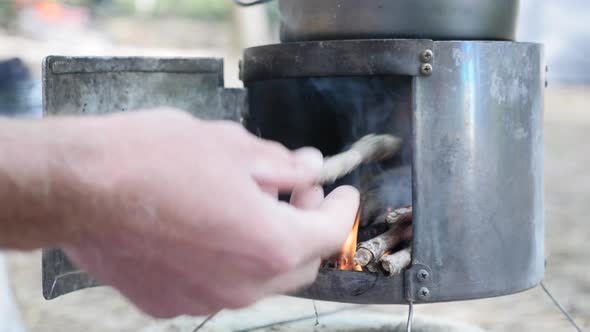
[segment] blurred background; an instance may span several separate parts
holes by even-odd
[[[99,56],[184,56],[225,58],[226,86],[241,86],[238,76],[238,62],[244,47],[277,42],[279,16],[275,3],[245,8],[235,6],[231,0],[77,0],[63,1],[41,0],[0,0],[0,110],[6,114],[18,114],[36,117],[41,116],[41,62],[46,55]],[[590,66],[590,29],[587,22],[590,18],[590,3],[586,0],[522,0],[519,41],[545,42],[550,76],[546,99],[546,229],[548,266],[546,282],[565,306],[585,328],[590,328],[590,225],[585,219],[590,213],[590,150],[586,143],[590,138],[590,80],[585,70]],[[11,279],[26,327],[31,331],[188,331],[199,319],[187,317],[171,321],[156,321],[139,313],[115,292],[106,288],[88,290],[47,303],[41,297],[40,254],[36,253],[11,253],[8,257]],[[419,307],[416,316],[431,316],[468,322],[490,331],[567,331],[572,329],[538,288],[513,297]],[[249,311],[224,313],[224,319],[234,319],[233,329],[213,324],[207,331],[239,330],[298,315],[305,316],[313,315],[314,309],[310,301],[282,298],[266,300]],[[407,308],[388,306],[364,308],[374,313],[402,316]],[[340,305],[316,303],[319,312],[340,309]],[[301,330],[313,330],[315,321],[310,320]],[[290,330],[287,324],[272,331]]]
[[[278,39],[278,29],[273,28],[278,20],[277,10],[273,5],[244,8],[235,6],[231,0],[76,0],[66,1],[44,0],[0,0],[0,61],[13,60],[1,65],[0,82],[10,80],[40,79],[41,60],[47,55],[98,56],[163,56],[222,57],[226,59],[226,82],[228,86],[239,86],[238,73],[238,59],[244,47],[267,43]]]

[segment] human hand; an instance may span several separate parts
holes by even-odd
[[[100,118],[84,135],[93,137],[77,169],[83,186],[91,189],[92,197],[82,197],[74,204],[73,223],[84,222],[76,239],[64,244],[67,254],[97,279],[118,289],[141,309],[156,317],[171,317],[179,315],[206,315],[225,308],[241,308],[267,295],[290,292],[315,280],[321,257],[329,257],[340,249],[351,229],[359,203],[359,193],[352,187],[340,187],[324,199],[322,189],[312,186],[322,167],[322,157],[318,150],[308,148],[292,153],[279,144],[257,138],[237,124],[225,122],[204,122],[178,111],[148,111]],[[277,192],[293,192],[292,206],[276,199]]]

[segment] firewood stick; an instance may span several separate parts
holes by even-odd
[[[413,218],[413,207],[407,207],[399,208],[393,211],[383,213],[375,218],[372,225],[385,224],[392,226],[401,223],[411,222]]]
[[[368,135],[353,144],[350,150],[325,159],[323,169],[317,183],[323,185],[328,185],[350,173],[364,163],[388,159],[397,153],[401,147],[401,139],[391,135]]]
[[[401,274],[404,269],[408,267],[411,263],[411,248],[407,248],[403,250],[389,255],[382,256],[380,260],[383,270],[385,270],[387,275],[391,277],[396,276]]]
[[[388,224],[392,225],[400,223],[411,222],[413,218],[413,209],[410,205],[410,207],[406,207],[397,209],[390,213],[386,216],[385,220]]]
[[[385,233],[368,241],[359,244],[354,258],[356,263],[362,267],[366,266],[372,262],[381,258],[386,252],[391,250],[404,241],[408,241],[412,239],[412,226],[409,224],[400,224],[399,226],[391,229]]]
[[[375,261],[371,263],[365,266],[365,267],[363,268],[372,273],[377,273],[380,271],[381,267],[380,262]]]
[[[371,264],[374,260],[375,255],[368,249],[364,248],[358,248],[354,258],[355,262],[359,265],[364,268]]]

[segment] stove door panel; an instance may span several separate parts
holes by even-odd
[[[185,110],[202,119],[228,120],[239,121],[246,112],[248,98],[244,89],[225,89],[223,79],[223,59],[176,58],[172,59],[150,58],[88,58],[56,57],[52,56],[45,60],[43,66],[43,103],[45,116],[62,115],[93,115],[166,106]],[[52,299],[74,291],[99,285],[93,279],[74,265],[60,249],[48,249],[43,251],[43,294],[46,299]]]

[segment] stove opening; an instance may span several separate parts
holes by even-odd
[[[250,131],[264,138],[278,141],[293,150],[306,146],[313,146],[321,150],[328,158],[338,156],[342,157],[325,177],[324,187],[326,194],[341,185],[351,185],[360,190],[362,200],[356,222],[339,254],[323,261],[322,269],[331,272],[346,272],[350,271],[371,277],[376,273],[383,275],[396,275],[407,265],[412,237],[411,216],[412,192],[412,78],[403,76],[375,76],[371,77],[317,77],[252,81],[248,83],[250,108],[246,124]],[[360,162],[357,155],[341,155],[354,148],[366,152],[366,145],[359,148],[359,142],[375,140],[390,144],[392,137],[400,144],[392,155],[382,158],[368,158]],[[340,173],[343,169],[349,170],[350,164],[354,164],[352,171]],[[282,200],[288,201],[290,197],[286,196]]]

